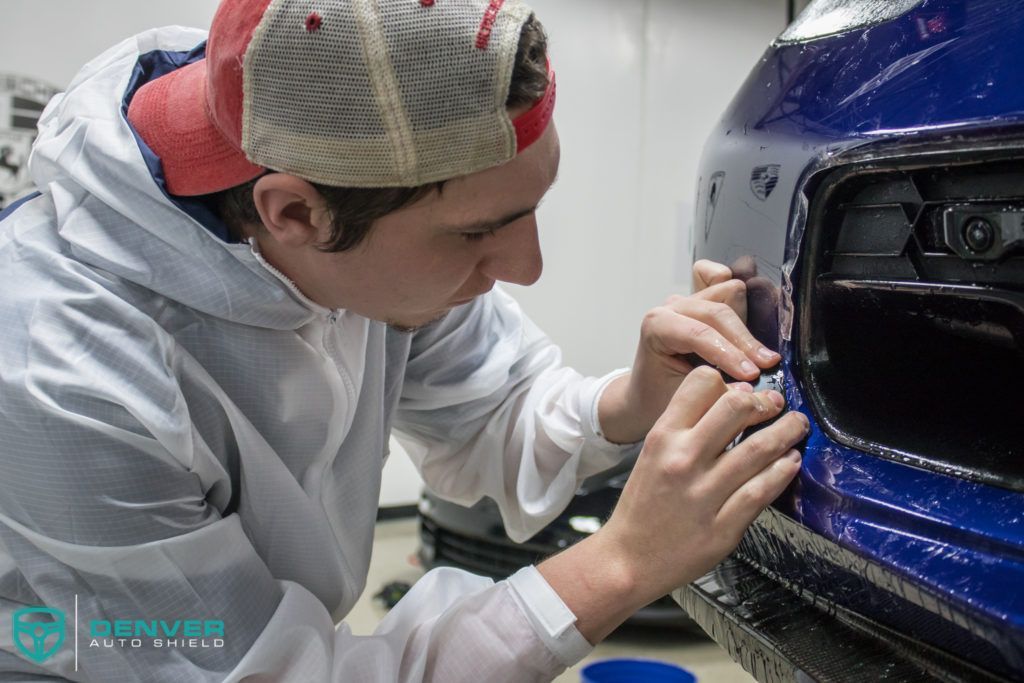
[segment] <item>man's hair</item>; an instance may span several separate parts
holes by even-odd
[[[442,181],[416,187],[378,188],[346,188],[310,183],[325,199],[332,218],[331,236],[317,247],[326,252],[342,252],[356,247],[365,239],[376,220],[413,203],[435,191],[441,192],[444,185]],[[547,37],[541,24],[532,14],[522,28],[505,108],[512,109],[530,105],[543,96],[548,86],[547,51]],[[258,226],[262,223],[253,199],[253,191],[259,176],[249,182],[206,196],[236,239],[242,239],[247,226]]]

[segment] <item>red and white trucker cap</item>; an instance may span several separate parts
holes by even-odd
[[[517,0],[222,0],[210,29],[205,58],[146,84],[132,98],[127,117],[143,140],[161,160],[169,193],[184,196],[206,194],[247,182],[269,168],[323,184],[342,187],[412,187],[473,173],[508,161],[543,134],[551,118],[556,93],[551,70],[548,91],[529,111],[512,121],[505,107],[521,30],[532,10]]]

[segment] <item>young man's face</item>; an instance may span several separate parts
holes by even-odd
[[[371,319],[383,321],[401,329],[415,329],[444,316],[449,310],[489,291],[498,280],[528,286],[540,277],[542,266],[535,211],[542,198],[554,182],[559,164],[559,141],[553,122],[539,140],[507,164],[446,182],[441,194],[434,192],[414,204],[379,219],[359,246],[343,253],[320,253],[311,245],[303,245],[301,254],[264,250],[269,260],[291,278],[303,293],[323,306],[350,310]]]

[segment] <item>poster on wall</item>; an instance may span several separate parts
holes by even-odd
[[[26,167],[32,143],[36,136],[38,119],[50,98],[58,92],[57,88],[38,80],[7,73],[0,73],[0,209],[33,189]]]

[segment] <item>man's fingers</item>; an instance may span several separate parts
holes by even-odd
[[[774,417],[781,411],[784,401],[781,395],[773,391],[750,393],[730,391],[719,398],[687,435],[693,443],[700,444],[701,458],[713,462],[744,429]],[[723,492],[726,495],[735,490],[734,486]]]
[[[760,311],[763,315],[765,311],[777,311],[777,299],[773,305],[766,299],[765,282],[769,284],[768,298],[776,291],[773,285],[763,278],[755,278],[747,282],[735,279],[712,286],[694,295],[690,299],[700,299],[725,304],[734,310],[743,324],[743,335],[732,339],[747,353],[748,357],[761,367],[766,368],[777,364],[782,359],[779,354],[769,349],[748,332],[758,322],[758,329],[765,329],[765,325],[756,320],[752,321],[748,313],[748,305],[751,300],[765,304],[754,311]],[[683,298],[669,300],[671,304],[682,305]]]
[[[801,455],[797,450],[790,450],[782,457],[776,459],[732,493],[719,510],[716,521],[720,528],[734,530],[738,537],[770,503],[780,495],[800,469]]]
[[[746,285],[738,280],[730,280],[709,288],[698,294],[688,297],[672,296],[666,302],[664,307],[682,316],[698,320],[713,328],[740,352],[732,355],[733,361],[730,365],[728,355],[719,353],[717,357],[708,356],[695,346],[680,352],[697,351],[705,360],[717,364],[731,375],[737,377],[754,378],[752,369],[740,367],[744,357],[758,367],[766,369],[778,364],[782,358],[777,353],[769,349],[752,335],[746,323],[747,307]],[[712,349],[719,348],[712,339]]]
[[[781,359],[769,350],[751,334],[743,318],[746,314],[745,305],[741,314],[736,312],[732,305],[726,302],[700,299],[698,296],[671,300],[671,308],[679,314],[696,319],[714,328],[737,348],[743,356],[761,367],[770,367]],[[739,368],[723,367],[728,371]],[[716,287],[728,286],[733,281]],[[737,362],[742,362],[743,358],[736,358]]]
[[[713,285],[693,294],[692,298],[727,304],[734,311],[741,320],[745,322],[747,318],[747,286],[743,281],[736,279],[732,279]]]
[[[701,259],[694,263],[692,271],[692,291],[696,293],[712,285],[727,281],[732,277],[732,272],[729,267],[709,260]]]
[[[731,494],[773,462],[798,444],[806,436],[810,423],[802,413],[790,412],[775,423],[751,435],[739,444],[719,457],[715,465],[715,477],[720,478],[727,494]]]
[[[650,330],[660,347],[670,354],[682,355],[695,353],[708,362],[724,370],[731,376],[744,379],[754,379],[759,375],[758,364],[770,368],[769,358],[778,360],[773,357],[759,355],[756,351],[746,352],[742,348],[763,348],[750,334],[732,310],[725,305],[691,299],[686,303],[675,302],[678,309],[688,311],[690,315],[681,314],[670,308],[659,309],[659,314],[652,318]],[[737,347],[736,339],[740,340]]]
[[[676,391],[665,410],[654,425],[652,432],[678,431],[691,429],[728,389],[720,373],[712,368],[705,366],[700,366],[689,373]]]

